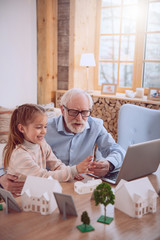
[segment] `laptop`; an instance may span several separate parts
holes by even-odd
[[[148,175],[156,171],[160,163],[160,139],[156,139],[156,140],[149,141],[137,144],[131,145],[128,148],[123,162],[121,168],[110,173],[101,178],[102,180],[113,184],[118,184],[121,179],[127,180],[127,181],[131,180]]]

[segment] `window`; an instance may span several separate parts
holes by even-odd
[[[40,206],[38,204],[37,208],[37,212],[40,212]]]
[[[137,87],[145,87],[145,93],[148,93],[148,87],[160,87],[160,13],[160,0],[101,0],[98,5],[99,13],[98,36],[97,41],[99,46],[97,59],[98,63],[98,72],[97,70],[98,79],[96,88],[100,89],[102,83],[117,83],[117,92],[125,92],[126,89],[131,89],[135,91]]]

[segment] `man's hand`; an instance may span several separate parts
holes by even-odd
[[[94,172],[93,174],[99,177],[105,176],[109,171],[110,164],[106,159],[105,161],[101,160],[99,161],[95,161],[94,164],[95,162],[94,168],[90,167],[89,168],[90,171]]]
[[[3,187],[4,189],[9,191],[15,196],[21,195],[20,194],[24,184],[24,182],[17,182],[17,177],[9,174],[4,174],[4,175],[0,177],[0,183]]]

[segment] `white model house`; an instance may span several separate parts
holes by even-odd
[[[123,212],[132,217],[139,218],[148,213],[152,213],[156,212],[156,207],[158,194],[157,194],[147,176],[144,178],[138,179],[128,182],[124,180],[121,180],[115,189],[115,208],[116,208]]]
[[[28,176],[26,180],[23,188],[21,193],[22,203],[22,207],[24,211],[28,211],[39,212],[43,215],[51,214],[57,207],[57,205],[53,192],[57,192],[62,193],[62,188],[58,181],[53,179],[52,177],[48,178],[44,178],[32,176]]]
[[[94,178],[91,180],[87,181],[87,183],[85,183],[78,181],[74,183],[74,191],[80,194],[83,194],[93,192],[96,187],[101,183],[102,183],[102,180],[98,179],[95,180]]]

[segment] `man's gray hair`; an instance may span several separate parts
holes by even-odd
[[[61,107],[62,105],[67,106],[67,104],[70,100],[71,102],[72,97],[74,97],[76,95],[83,95],[87,97],[89,102],[89,106],[91,110],[92,109],[93,103],[92,97],[85,91],[79,88],[73,88],[71,89],[66,92],[65,93],[62,97],[60,103]]]

